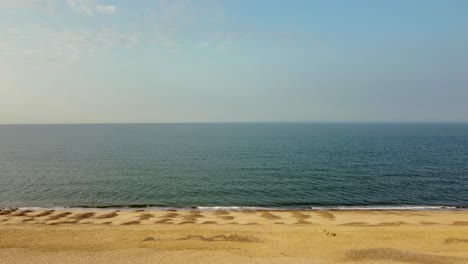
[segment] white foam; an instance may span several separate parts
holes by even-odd
[[[210,206],[188,207],[183,208],[179,207],[152,206],[146,207],[109,207],[103,208],[95,207],[97,208],[89,207],[5,207],[0,209],[11,209],[15,208],[19,210],[32,210],[36,211],[41,210],[63,210],[86,211],[102,211],[119,210],[123,211],[144,210],[148,211],[153,210],[157,211],[168,210],[193,210],[195,209],[205,211],[224,210],[231,211],[254,210],[309,210],[313,211],[326,210],[340,210],[344,211],[349,210],[360,210],[364,211],[377,210],[414,210],[418,211],[445,210],[457,210],[461,211],[468,210],[466,207],[448,206],[433,206],[411,205],[402,205],[400,206],[312,206],[290,207],[271,207],[249,206]]]

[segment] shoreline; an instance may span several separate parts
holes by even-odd
[[[400,225],[411,224],[415,225],[423,223],[426,218],[439,219],[433,224],[442,224],[447,225],[459,222],[468,224],[468,210],[463,209],[457,210],[448,209],[430,210],[399,209],[395,210],[372,209],[308,210],[274,209],[255,209],[237,210],[215,209],[211,210],[189,209],[176,209],[156,210],[145,208],[88,208],[34,209],[13,208],[9,209],[0,209],[0,225],[17,224],[58,224],[53,220],[76,220],[72,224],[102,224],[100,220],[112,218],[119,223],[125,220],[156,220],[160,218],[170,219],[172,224],[180,224],[181,220],[190,220],[189,224],[203,224],[204,220],[212,220],[217,224],[241,224],[248,220],[257,224],[279,224],[267,220],[282,220],[286,224],[301,224],[301,222],[294,222],[294,220],[316,220],[305,224],[330,225],[346,225],[348,220],[356,218],[371,219],[375,222],[384,220],[388,221],[393,220]],[[161,222],[139,221],[139,224],[158,224]],[[459,221],[449,221],[460,217]],[[405,219],[407,221],[399,221]]]
[[[366,263],[385,264],[406,263],[429,264],[459,264],[468,263],[468,211],[374,210],[327,210],[317,211],[277,210],[245,210],[241,211],[217,210],[208,211],[194,210],[4,210],[0,211],[0,263],[58,263],[62,264],[95,263],[97,259],[102,263],[288,263]]]
[[[92,211],[111,211],[115,210],[128,211],[136,210],[155,211],[175,210],[182,211],[190,211],[192,210],[205,211],[209,212],[218,210],[237,211],[308,211],[312,212],[317,211],[468,211],[468,205],[461,205],[457,206],[447,205],[406,205],[396,206],[398,205],[381,206],[377,205],[373,206],[317,206],[295,207],[243,206],[199,206],[187,207],[139,205],[111,205],[109,206],[69,206],[71,207],[59,206],[44,207],[36,206],[10,206],[0,207],[0,211],[11,210],[30,210],[34,211],[51,210]]]

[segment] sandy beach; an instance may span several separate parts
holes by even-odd
[[[2,210],[0,214],[0,263],[214,263],[419,263],[423,264],[468,263],[468,211],[221,211],[145,211],[141,210],[127,211],[84,211],[80,210],[58,211]]]

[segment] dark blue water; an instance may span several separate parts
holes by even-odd
[[[0,207],[35,207],[145,205],[169,207],[232,206],[291,207],[299,208],[321,206],[372,206],[431,205],[458,206],[468,205],[468,125],[464,124],[124,124],[116,125],[0,125]]]

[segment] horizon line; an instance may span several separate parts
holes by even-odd
[[[0,126],[19,125],[143,125],[166,124],[468,124],[468,121],[209,121],[205,122],[108,122],[70,123],[0,123]]]

